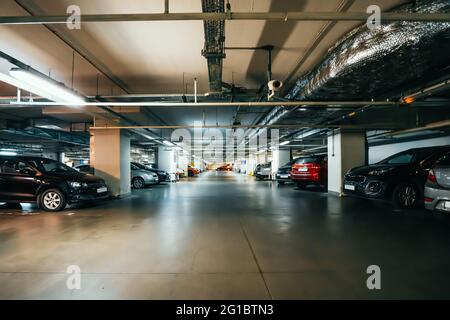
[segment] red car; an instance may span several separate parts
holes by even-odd
[[[298,188],[304,188],[307,184],[312,184],[324,186],[327,184],[327,155],[316,155],[312,156],[307,156],[298,158],[292,166],[290,177],[293,182],[297,184]]]
[[[232,165],[231,164],[228,164],[221,166],[216,169],[218,171],[232,171],[233,169]]]

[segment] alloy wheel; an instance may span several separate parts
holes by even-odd
[[[44,204],[47,209],[54,210],[60,206],[61,202],[61,196],[57,193],[52,191],[45,194],[43,201]]]
[[[410,207],[414,205],[416,201],[417,197],[417,193],[413,186],[405,185],[399,192],[399,199],[401,204],[405,207]]]
[[[141,178],[137,178],[136,180],[135,178],[133,185],[136,189],[140,189],[143,188],[144,184],[143,180]]]

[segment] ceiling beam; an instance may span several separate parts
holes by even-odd
[[[321,107],[325,107],[339,109],[345,107],[359,107],[364,105],[381,106],[391,106],[398,105],[400,102],[392,101],[294,101],[282,102],[284,103],[270,101],[256,102],[205,102],[191,103],[169,102],[87,102],[83,103],[75,102],[24,102],[10,101],[10,105],[31,106],[67,106],[71,107],[94,106],[100,107],[104,106],[137,107],[135,106],[148,107],[201,107],[199,108],[208,107],[271,107],[275,106],[292,107],[302,106],[302,108]]]
[[[81,16],[81,23],[96,22],[122,22],[145,21],[197,21],[248,20],[277,21],[367,21],[371,15],[364,12],[243,12],[215,13],[206,12],[198,13],[190,12],[188,13],[155,13],[133,14],[86,14]],[[385,12],[381,14],[381,22],[404,21],[429,22],[450,22],[450,13],[426,13],[404,12]],[[0,17],[0,24],[4,25],[39,24],[66,24],[68,20],[68,15],[46,15],[44,16],[4,16]]]
[[[213,128],[222,129],[226,129],[247,128],[251,129],[266,128],[271,129],[294,128],[330,128],[353,129],[381,130],[393,130],[392,126],[388,127],[385,125],[368,124],[358,125],[344,125],[340,124],[330,125],[317,125],[306,123],[302,124],[290,124],[268,125],[204,125],[200,126],[194,125],[175,125],[159,126],[155,125],[135,126],[118,126],[90,127],[90,130],[99,130],[122,129],[130,130],[141,129],[215,129]]]

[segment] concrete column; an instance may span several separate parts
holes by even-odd
[[[366,161],[366,147],[365,132],[357,131],[359,132],[348,132],[340,130],[342,131],[336,131],[328,135],[328,191],[342,196],[343,190],[343,180],[344,176],[348,170],[354,167],[364,165]]]
[[[57,159],[59,162],[64,163],[65,157],[65,153],[63,152],[58,152],[57,155],[58,159]]]
[[[246,173],[250,175],[253,174],[255,169],[257,165],[257,157],[256,157],[251,154],[247,160]]]
[[[91,131],[90,146],[90,164],[95,170],[96,175],[104,179],[108,185],[111,196],[118,196],[125,195],[131,192],[130,152],[130,139],[129,135],[126,131],[118,129],[108,129],[106,130],[97,130]]]
[[[280,167],[284,165],[290,161],[291,153],[289,149],[285,149],[281,150],[280,149],[276,149],[272,151],[272,173],[276,173]]]
[[[172,148],[168,148],[163,146],[159,146],[161,147],[158,147],[158,168],[162,170],[166,171],[170,173],[175,173],[177,168],[176,157],[175,152]]]
[[[190,157],[188,153],[185,151],[181,152],[180,152],[178,156],[178,168],[182,169],[184,172],[186,177],[188,174],[188,166]]]

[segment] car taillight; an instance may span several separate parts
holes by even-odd
[[[436,181],[436,177],[433,170],[430,170],[428,175],[427,179],[429,182],[436,183],[437,179]]]
[[[431,198],[425,197],[424,200],[424,202],[429,203],[431,203],[433,200],[433,198]]]

